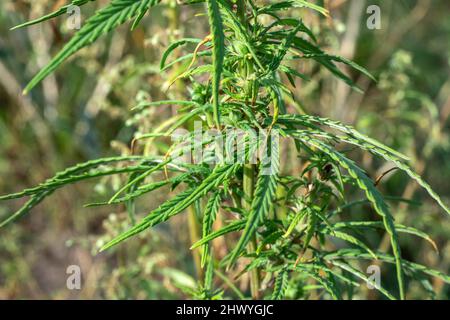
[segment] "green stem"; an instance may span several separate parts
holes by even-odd
[[[245,0],[238,0],[236,1],[237,9],[237,13],[238,17],[243,25],[244,25],[244,28],[247,24],[246,17],[246,5]]]
[[[245,197],[243,203],[243,207],[248,213],[251,209],[254,193],[255,185],[255,181],[256,165],[252,164],[247,164],[244,166],[243,187]],[[254,299],[259,299],[260,297],[259,293],[260,283],[260,277],[258,268],[253,268],[250,274],[250,285],[252,297]],[[255,252],[257,247],[256,234],[248,245],[248,249],[249,253]]]
[[[242,206],[245,211],[250,212],[254,195],[256,170],[256,165],[252,164],[247,164],[244,166],[243,181],[243,185],[244,197]],[[250,286],[252,298],[256,300],[260,298],[259,290],[260,286],[260,276],[258,268],[254,268],[250,273]],[[246,0],[236,0],[237,10],[237,14],[241,22],[246,29],[248,26],[248,22],[246,19]],[[241,72],[246,79],[249,75],[253,70],[253,63],[247,60],[242,66]],[[247,248],[249,253],[255,252],[257,247],[256,234],[249,243]],[[249,98],[253,100],[253,95],[255,94],[254,89],[251,83],[245,89]]]
[[[197,218],[195,203],[188,208],[188,223],[189,235],[191,243],[194,243],[200,240],[201,238],[200,224]],[[180,28],[179,20],[180,21],[179,15],[180,15],[179,7],[177,4],[176,0],[172,0],[168,9],[168,15],[170,30],[175,31]],[[197,277],[199,281],[203,281],[204,277],[204,271],[201,265],[201,254],[199,249],[193,249],[192,252],[192,257],[193,259]],[[176,92],[180,94],[185,90],[184,85],[182,81],[176,81]],[[170,78],[171,78],[181,73],[182,69],[180,64],[174,71]],[[170,34],[171,41],[175,40],[174,32]]]
[[[200,232],[199,224],[197,218],[196,210],[195,205],[191,205],[188,209],[188,222],[189,234],[191,243],[195,243],[201,239]],[[196,271],[197,276],[199,281],[203,281],[204,277],[204,271],[201,265],[201,255],[199,249],[192,249],[192,254]]]

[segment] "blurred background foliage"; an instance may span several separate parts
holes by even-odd
[[[21,95],[22,87],[36,74],[74,33],[67,28],[64,16],[39,25],[14,31],[8,29],[22,22],[41,16],[66,3],[62,0],[3,0],[0,6],[0,194],[10,193],[37,184],[63,168],[94,157],[129,153],[133,135],[157,127],[175,113],[175,109],[151,109],[133,118],[129,109],[143,99],[154,100],[187,96],[191,88],[179,80],[175,90],[166,91],[171,74],[160,74],[159,58],[171,40],[192,36],[202,38],[208,33],[205,18],[195,13],[202,13],[202,6],[174,8],[174,0],[164,0],[133,33],[125,26],[78,54],[27,96]],[[379,81],[375,83],[355,73],[353,77],[364,93],[354,91],[314,65],[302,62],[296,67],[312,77],[309,81],[297,81],[295,93],[301,105],[291,106],[309,113],[333,118],[355,126],[361,131],[410,156],[416,170],[450,203],[450,25],[448,0],[402,0],[398,1],[352,0],[325,0],[319,2],[330,9],[332,18],[324,19],[309,11],[299,10],[304,20],[318,35],[319,42],[325,50],[354,60],[374,74]],[[35,209],[29,217],[0,231],[0,299],[74,298],[149,299],[189,298],[196,285],[197,276],[192,257],[186,216],[180,215],[163,225],[105,253],[97,254],[97,248],[130,225],[125,207],[82,208],[86,204],[112,193],[120,184],[114,177],[65,188]],[[437,254],[428,243],[406,236],[401,239],[404,258],[450,273],[449,220],[431,199],[412,181],[402,174],[395,171],[385,176],[380,186],[387,195],[413,199],[413,203],[393,204],[396,221],[424,230],[432,236],[440,249]],[[367,155],[353,154],[370,176],[376,177],[392,167]],[[73,264],[81,266],[83,274],[83,290],[69,291],[66,287],[66,268]],[[368,5],[380,5],[382,16],[382,30],[369,30],[366,25]],[[224,297],[239,297],[239,291],[249,290],[244,278],[233,283],[227,280],[217,285],[225,288]],[[140,213],[148,211],[167,197],[169,190],[138,203]],[[388,238],[382,233],[364,234],[368,242],[385,250],[389,247]],[[436,280],[430,284],[438,294],[434,298],[449,299],[450,289]],[[395,287],[394,271],[383,265],[383,285],[388,288]],[[375,216],[369,207],[362,205],[346,213],[352,217]],[[0,203],[0,218],[18,208],[20,202]],[[146,144],[144,151],[150,153],[166,150],[168,140],[155,145]],[[408,289],[408,298],[429,298],[412,284]],[[82,12],[84,18],[105,1],[97,1],[83,7]],[[376,292],[367,290],[361,299],[380,299]],[[289,163],[293,169],[301,170],[300,160],[293,158]],[[227,243],[215,243],[219,250],[227,250]],[[309,297],[292,292],[293,297]]]

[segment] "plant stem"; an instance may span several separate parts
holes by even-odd
[[[280,184],[279,184],[277,188],[276,194],[276,198],[281,200],[281,204],[279,209],[274,212],[274,218],[277,219],[283,220],[287,218],[288,214],[288,210],[287,205],[285,199],[287,193],[284,187]]]
[[[244,25],[245,28],[247,24],[246,17],[246,5],[245,0],[238,0],[236,1],[237,9],[237,13],[238,17],[243,25]]]
[[[195,205],[191,205],[188,209],[188,222],[189,234],[191,243],[195,243],[201,239],[199,225],[197,218],[197,215]],[[196,271],[197,277],[199,281],[203,281],[204,277],[204,271],[201,265],[201,257],[199,249],[193,249],[192,254]]]
[[[252,164],[247,164],[244,166],[243,181],[244,200],[242,206],[248,213],[251,209],[254,194],[256,169],[256,165]],[[251,294],[253,299],[259,299],[260,277],[258,268],[254,268],[250,273],[250,284]],[[237,10],[237,14],[244,28],[248,28],[248,23],[246,19],[246,0],[236,0]],[[246,79],[252,70],[253,66],[251,62],[246,62],[241,71]],[[257,240],[255,234],[248,245],[248,252],[251,253],[256,251],[257,245]],[[251,96],[255,93],[250,82],[249,85],[246,89],[248,97],[253,100]]]
[[[201,239],[200,229],[200,225],[197,216],[196,208],[195,204],[188,207],[188,225],[189,235],[191,243],[195,243]],[[179,22],[180,20],[180,12],[176,0],[172,0],[168,9],[168,16],[170,28],[173,31],[170,35],[171,41],[177,40],[176,39],[174,31],[179,30],[180,26]],[[201,265],[201,254],[198,248],[191,251],[193,259],[197,277],[199,282],[203,281],[204,277],[204,271]],[[182,81],[177,81],[175,85],[177,90],[171,91],[180,94],[185,90],[184,85]],[[169,77],[172,78],[181,73],[181,65],[178,65],[178,67],[174,69],[173,74]]]
[[[244,166],[243,187],[245,197],[243,203],[243,208],[248,212],[251,210],[252,202],[254,194],[255,182],[256,165],[252,164],[247,164]],[[258,268],[253,268],[250,274],[250,285],[252,297],[254,299],[259,299],[260,277]],[[248,249],[249,253],[255,252],[257,247],[256,234],[248,245]]]

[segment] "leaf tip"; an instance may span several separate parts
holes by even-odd
[[[108,243],[102,246],[98,251],[99,254],[102,253],[111,247],[113,244],[110,243],[112,242],[108,242]]]

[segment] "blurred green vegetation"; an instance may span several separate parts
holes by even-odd
[[[146,128],[156,127],[177,111],[170,109],[149,110],[144,117],[130,118],[130,108],[143,98],[154,100],[187,95],[188,88],[180,81],[167,97],[168,75],[159,74],[159,56],[171,40],[190,35],[207,35],[207,26],[204,18],[172,8],[169,1],[152,12],[133,33],[126,26],[79,53],[25,97],[20,92],[31,78],[67,40],[73,32],[66,29],[64,16],[46,23],[24,29],[9,31],[15,25],[40,16],[66,2],[45,0],[23,1],[4,0],[0,5],[0,194],[10,193],[37,184],[61,169],[87,159],[119,153],[131,153],[130,146],[135,131],[145,132]],[[307,63],[297,67],[311,76],[311,81],[300,83],[295,92],[306,112],[331,117],[356,126],[359,130],[410,156],[415,168],[446,201],[450,204],[450,119],[450,25],[448,0],[406,0],[398,1],[324,0],[332,13],[332,19],[324,20],[309,12],[303,19],[317,32],[320,43],[326,50],[354,60],[379,78],[378,84],[354,74],[355,81],[364,90],[363,94],[352,91],[325,72]],[[118,188],[119,184],[116,177],[66,188],[36,208],[27,219],[0,231],[0,299],[47,298],[114,298],[154,299],[187,298],[195,286],[196,273],[191,253],[186,216],[181,216],[109,252],[97,255],[98,248],[129,225],[125,207],[93,209],[82,206]],[[380,186],[386,194],[413,199],[416,205],[399,204],[392,208],[397,221],[424,230],[432,236],[439,248],[439,255],[425,242],[407,236],[402,239],[402,251],[406,259],[423,263],[449,274],[450,268],[449,221],[438,207],[415,183],[399,172],[392,172],[384,178]],[[377,177],[391,167],[367,155],[355,154],[353,158],[358,160],[370,176]],[[70,292],[66,287],[66,267],[73,264],[80,265],[83,273],[83,290]],[[382,14],[382,30],[369,30],[366,26],[368,4],[379,4]],[[169,191],[139,202],[139,212],[153,208],[167,196]],[[383,233],[364,235],[371,244],[386,249],[390,243]],[[450,289],[436,280],[432,285],[439,299],[449,299]],[[383,285],[388,288],[396,286],[394,272],[386,267],[383,271]],[[19,207],[19,202],[0,203],[0,218]],[[376,215],[363,205],[347,213],[355,217]],[[419,288],[409,286],[408,298],[427,298]],[[227,297],[237,297],[230,284],[225,284]],[[96,8],[93,2],[83,7],[83,16]],[[244,279],[234,284],[240,290],[248,290]],[[375,292],[367,291],[367,295],[355,298],[379,298]],[[297,159],[292,159],[292,167],[298,166]]]

